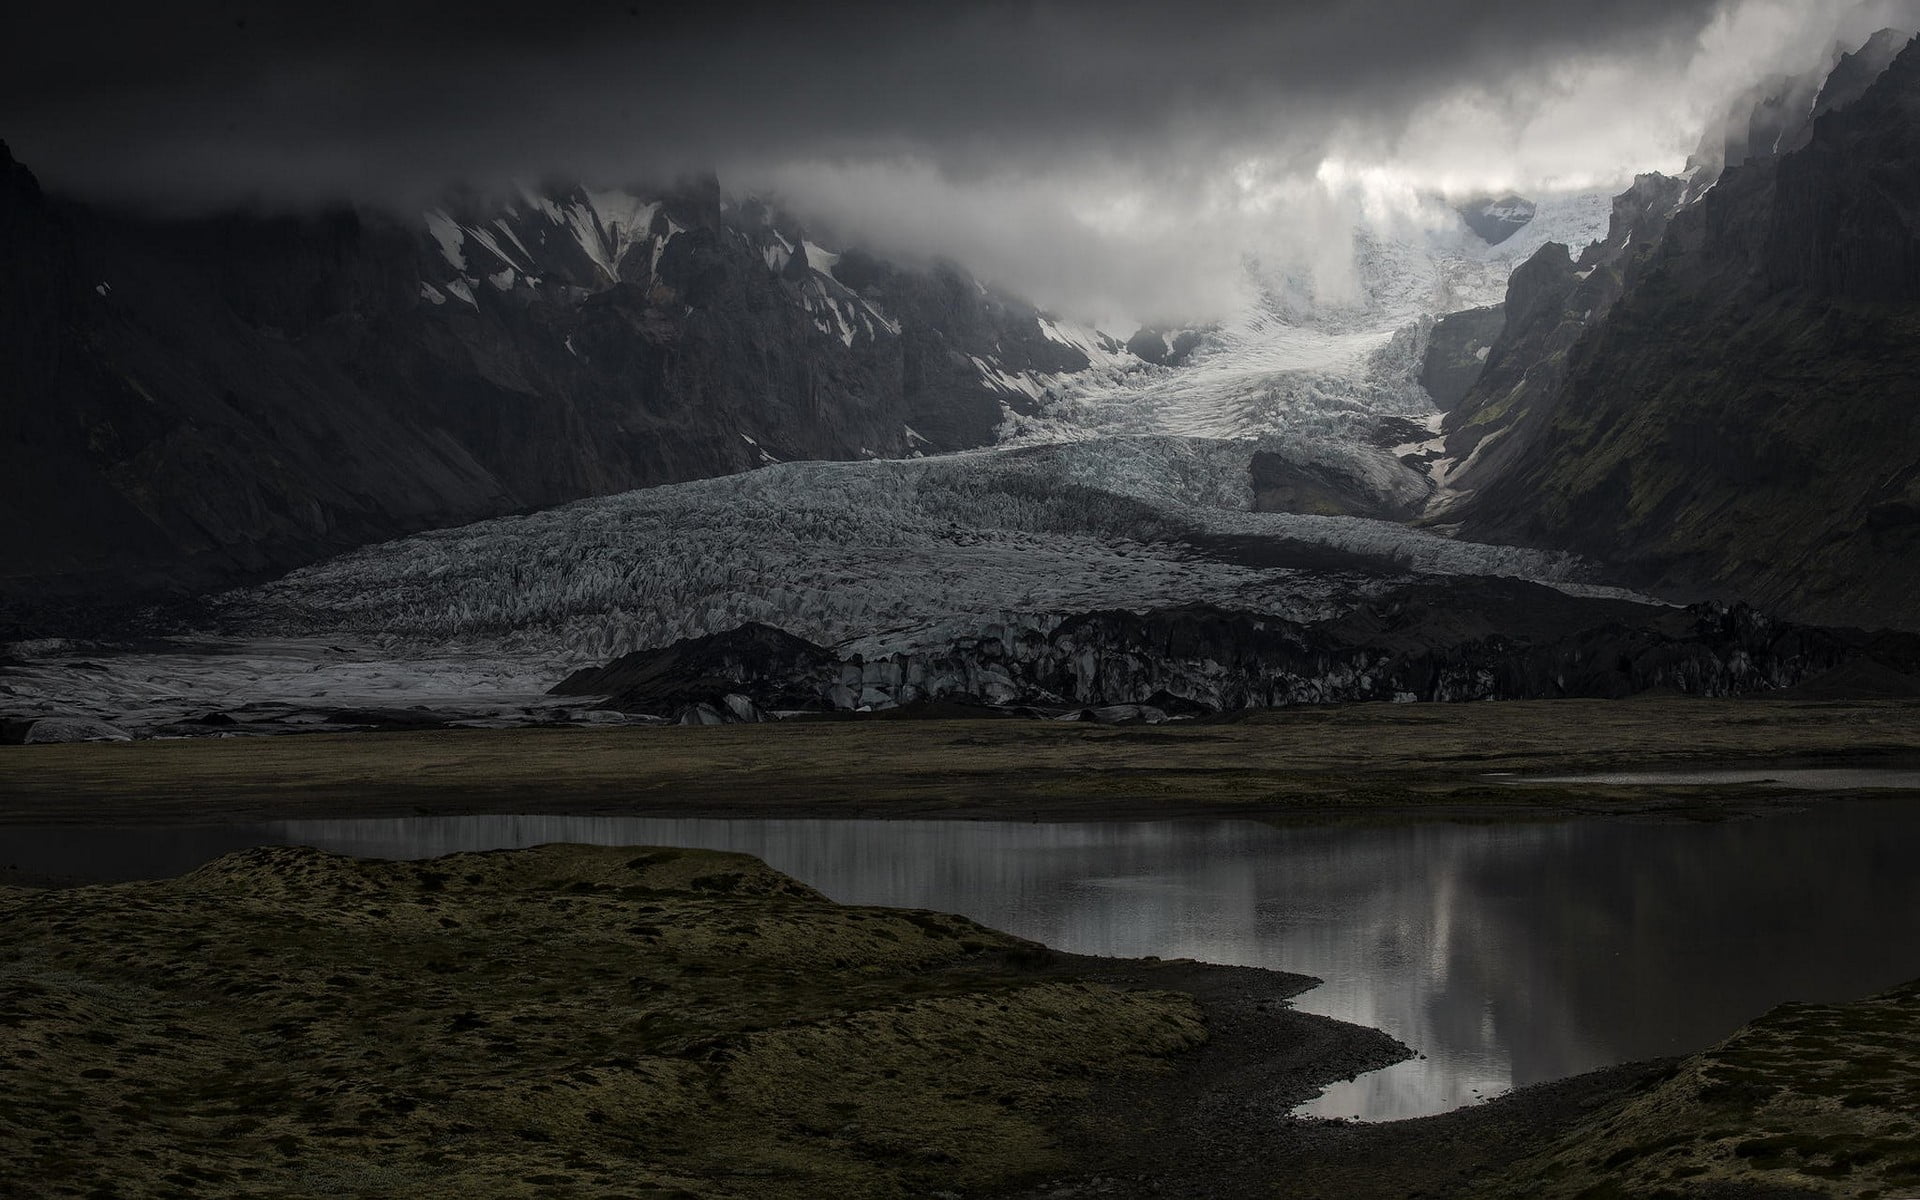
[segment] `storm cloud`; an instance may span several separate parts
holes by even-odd
[[[1244,253],[1287,253],[1324,236],[1357,206],[1412,208],[1435,193],[1610,186],[1645,168],[1677,169],[1717,105],[1771,71],[1806,69],[1883,24],[1914,24],[1919,0],[1352,0],[1343,4],[1226,0],[1178,5],[1131,0],[969,3],[660,5],[562,0],[541,4],[146,5],[45,5],[14,18],[0,60],[0,136],[52,186],[92,197],[162,206],[366,204],[419,207],[455,184],[489,189],[511,180],[569,177],[616,185],[712,168],[732,187],[776,194],[807,217],[882,250],[951,256],[1040,301],[1091,315],[1206,317],[1233,303],[1235,265]]]

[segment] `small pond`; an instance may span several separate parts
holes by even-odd
[[[1536,824],[1281,829],[1244,821],[1078,824],[948,821],[736,820],[483,816],[281,822],[255,826],[156,829],[0,828],[0,862],[32,871],[110,880],[181,872],[231,849],[262,843],[305,844],[364,856],[410,857],[553,842],[698,846],[750,852],[843,902],[950,910],[1065,950],[1101,955],[1183,957],[1312,973],[1326,982],[1298,999],[1299,1008],[1382,1028],[1425,1056],[1332,1088],[1303,1112],[1388,1120],[1441,1112],[1512,1088],[1634,1059],[1698,1051],[1780,1001],[1852,999],[1920,975],[1920,800],[1810,800],[1802,810],[1722,823],[1640,823],[1608,819]]]

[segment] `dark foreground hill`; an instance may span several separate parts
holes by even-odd
[[[1702,1055],[1545,1085],[1437,1118],[1369,1126],[1289,1119],[1287,1109],[1325,1084],[1405,1055],[1385,1034],[1292,1011],[1285,1000],[1315,982],[1305,977],[1192,963],[1076,959],[941,913],[842,906],[744,856],[682,849],[554,846],[408,862],[362,862],[295,847],[241,851],[175,880],[46,891],[0,887],[6,1039],[0,1042],[0,1196],[112,1194],[505,1196],[898,1197],[934,1195],[1287,1196],[1576,1196],[1623,1190],[1688,1198],[1893,1195],[1920,1182],[1911,1129],[1920,992],[1910,986],[1855,1005],[1786,1006]]]

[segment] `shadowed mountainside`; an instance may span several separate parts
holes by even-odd
[[[1454,508],[1467,536],[1571,549],[1621,569],[1631,582],[1673,594],[1741,595],[1805,621],[1913,626],[1920,564],[1920,173],[1920,48],[1909,45],[1859,98],[1819,113],[1799,148],[1730,167],[1704,196],[1679,210],[1654,247],[1640,246],[1605,317],[1571,331],[1563,318],[1531,323],[1509,303],[1507,331],[1460,413],[1504,405],[1514,431],[1462,482],[1477,489]],[[1535,276],[1551,276],[1551,308],[1585,312],[1579,293],[1608,269],[1582,280],[1548,250],[1514,277],[1522,296]],[[1515,369],[1495,370],[1511,351]],[[1545,326],[1530,350],[1521,341]]]
[[[580,188],[432,213],[422,229],[370,212],[165,219],[53,199],[0,147],[0,514],[0,584],[11,599],[193,589],[269,574],[369,541],[630,488],[737,472],[774,460],[894,456],[987,444],[1008,407],[1028,404],[1044,379],[1130,358],[1111,338],[1057,325],[947,265],[910,270],[857,253],[828,254],[777,211],[726,201],[711,180],[689,182],[650,201]]]

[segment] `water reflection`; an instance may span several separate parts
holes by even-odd
[[[1920,791],[1920,770],[1904,767],[1761,768],[1700,768],[1614,771],[1567,775],[1537,776],[1494,773],[1502,782],[1514,785],[1557,784],[1591,784],[1621,786],[1668,786],[1756,784],[1811,791],[1893,790]]]
[[[1427,1056],[1331,1089],[1306,1111],[1381,1120],[1442,1111],[1506,1089],[1628,1060],[1701,1049],[1779,1001],[1855,998],[1920,974],[1920,804],[1852,802],[1746,822],[1678,825],[1591,821],[1551,825],[1279,830],[1245,821],[1074,825],[936,821],[724,820],[491,816],[287,822],[246,830],[210,830],[208,856],[249,841],[297,842],[360,855],[406,857],[561,841],[699,846],[751,852],[841,901],[945,909],[1065,949],[1093,954],[1174,956],[1308,972],[1327,982],[1299,999],[1300,1008],[1382,1028]],[[105,836],[89,830],[0,831],[0,861],[72,857]]]

